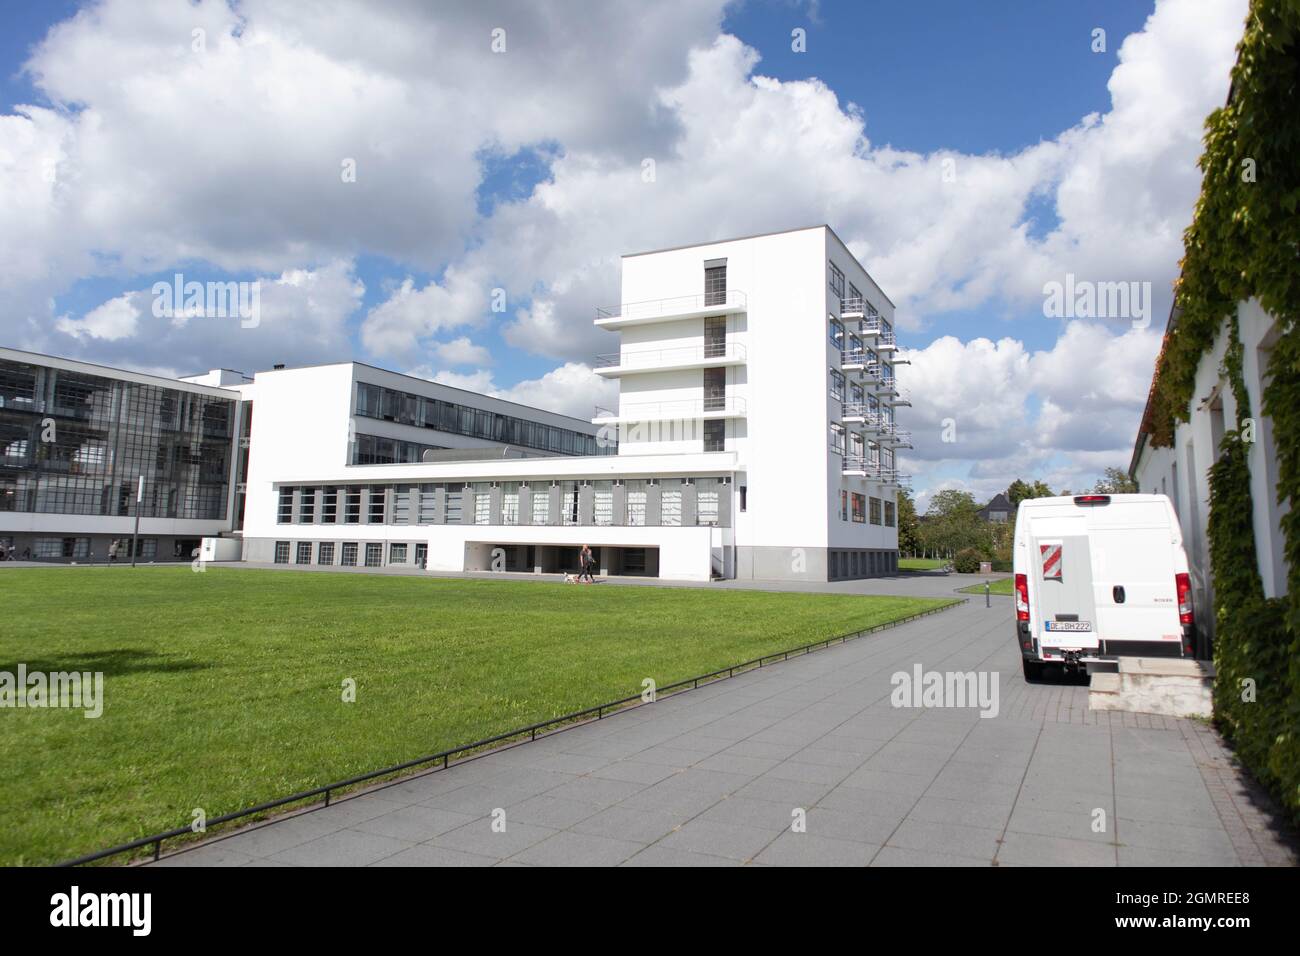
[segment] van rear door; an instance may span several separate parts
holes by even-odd
[[[1176,591],[1175,542],[1167,510],[1159,502],[1127,501],[1117,495],[1108,506],[1090,509],[1090,527],[1094,544],[1093,554],[1098,633],[1106,654],[1180,655],[1182,635]]]
[[[1043,659],[1060,658],[1069,652],[1095,653],[1099,647],[1090,544],[1087,534],[1045,535],[1031,537],[1030,561],[1034,563],[1035,570],[1040,647]]]

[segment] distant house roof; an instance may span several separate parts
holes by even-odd
[[[1010,516],[1015,510],[1008,498],[1004,493],[999,493],[992,498],[978,513],[981,519],[988,521],[994,519],[990,516],[994,513],[1000,513],[1006,516]]]

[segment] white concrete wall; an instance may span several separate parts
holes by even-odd
[[[829,398],[829,369],[839,367],[839,352],[828,343],[829,317],[839,315],[839,301],[829,290],[829,260],[837,264],[851,282],[892,322],[894,305],[829,229],[820,227],[628,256],[623,259],[622,302],[640,302],[702,294],[706,260],[727,259],[727,288],[745,293],[748,311],[728,319],[728,339],[746,347],[747,364],[727,369],[727,393],[745,399],[747,416],[727,422],[727,448],[738,450],[743,476],[737,478],[735,544],[763,548],[897,549],[897,528],[838,520],[840,488],[882,500],[896,503],[894,486],[841,476],[841,458],[829,452],[829,423],[840,418],[840,403]],[[620,377],[621,411],[643,402],[702,399],[702,372],[695,370]],[[630,326],[622,332],[623,351],[703,345],[702,318]],[[647,442],[620,442],[621,453],[670,453],[700,450],[701,441],[673,441],[671,435],[649,434]],[[747,485],[748,509],[739,512],[738,488]]]

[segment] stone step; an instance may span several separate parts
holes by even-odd
[[[1199,716],[1209,718],[1212,714],[1212,684],[1214,671],[1212,663],[1185,659],[1155,658],[1120,658],[1118,673],[1093,673],[1089,693],[1089,708],[1095,710],[1123,711],[1181,717]]]

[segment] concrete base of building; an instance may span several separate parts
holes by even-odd
[[[812,547],[751,547],[741,546],[736,549],[736,577],[740,579],[783,581],[825,581],[862,579],[897,574],[898,554],[897,550],[820,548]]]
[[[542,574],[577,573],[580,544],[561,544],[478,541],[465,541],[458,567],[441,567],[429,562],[429,539],[395,537],[386,539],[302,539],[291,534],[282,539],[245,538],[243,560],[252,563],[264,563],[427,568],[438,571],[533,573]],[[863,579],[893,575],[897,572],[898,551],[875,549],[833,549],[810,547],[778,548],[737,547],[732,562],[723,554],[713,554],[714,567],[733,569],[735,579],[795,582],[819,582]],[[661,563],[660,548],[653,546],[591,543],[598,574],[605,577],[621,575],[675,579],[679,576]]]
[[[116,560],[130,562],[132,536],[97,534],[84,535],[31,532],[11,532],[0,530],[0,545],[10,551],[14,559],[55,563],[103,564],[109,562],[110,545],[117,540]],[[139,561],[152,562],[190,562],[200,545],[201,537],[149,535],[139,536]]]

